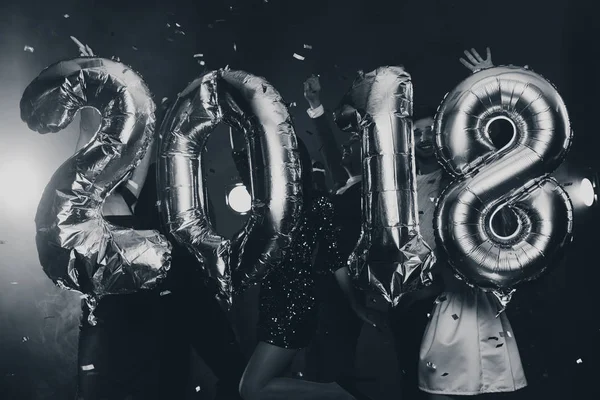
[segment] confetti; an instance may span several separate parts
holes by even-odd
[[[503,346],[504,344],[505,343],[501,343],[497,345],[496,344],[496,348],[499,348]]]
[[[81,368],[83,371],[87,371],[94,370],[95,368],[93,364],[91,364],[87,365],[81,366]]]
[[[164,296],[172,293],[170,292],[172,291],[166,290],[161,292],[160,291],[160,296]]]
[[[198,54],[194,54],[193,57],[194,58],[200,58],[204,57],[204,54],[202,53],[196,53]]]
[[[25,336],[23,337],[22,338],[22,342],[25,342],[29,341],[29,337]]]
[[[167,22],[166,27],[170,28],[172,26],[168,23]]]
[[[498,337],[492,336],[487,339],[489,340],[494,340],[498,341],[499,339]]]
[[[164,102],[168,101],[168,97],[163,97],[161,100],[161,104],[166,103]]]
[[[507,337],[511,338],[512,337],[512,333],[511,335],[510,331],[505,331],[507,332],[500,332],[500,337]]]
[[[181,30],[175,30],[174,33],[177,34],[185,35],[185,32]]]
[[[427,313],[427,318],[431,318],[431,314],[429,313]]]
[[[24,47],[24,51],[33,53],[34,52],[34,48],[30,46],[25,45]]]
[[[139,49],[135,46],[132,46],[132,49],[137,51]]]
[[[419,213],[419,215],[424,215],[424,211],[420,210]]]
[[[438,369],[436,368],[438,367],[434,364],[430,362],[427,362],[426,366],[431,369],[434,370]]]
[[[11,282],[12,285],[16,285],[19,283],[17,282]]]
[[[452,317],[454,320],[460,319],[459,318],[457,314],[453,314]]]
[[[196,392],[200,392],[201,391],[201,387],[200,386],[196,386],[195,390]]]
[[[179,28],[182,26],[178,23],[175,23],[175,26]]]
[[[64,14],[63,18],[64,17],[66,19],[67,19],[71,16],[68,14]]]
[[[234,41],[233,46],[234,51],[237,51],[237,46],[235,42]]]
[[[296,373],[296,377],[301,378],[303,378],[304,374],[303,376],[303,372],[299,371]]]
[[[305,57],[302,56],[296,53],[294,53],[293,56],[294,58],[302,61],[305,60]]]
[[[431,197],[429,198],[432,203],[435,203],[436,199],[437,198]]]
[[[306,133],[310,134],[308,135],[313,135],[314,133],[309,130],[306,130]]]
[[[580,358],[576,360],[577,365],[578,364],[582,364],[582,362],[583,362],[581,358]]]
[[[204,66],[205,65],[205,61],[204,60],[200,60],[198,61],[199,65]]]
[[[312,50],[312,46],[307,44],[304,44],[304,49],[307,49]]]
[[[450,375],[446,372],[441,375],[443,377]]]
[[[295,102],[291,102],[290,104],[289,102],[289,107],[296,107],[297,105],[297,103]]]
[[[171,42],[175,41],[171,38],[167,38],[167,41]]]
[[[441,295],[435,300],[435,304],[438,304],[444,301],[446,301],[447,297],[445,295]]]

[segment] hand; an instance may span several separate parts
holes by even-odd
[[[318,76],[313,75],[304,82],[304,96],[308,102],[312,109],[317,108],[321,105],[320,94],[321,88]]]
[[[486,49],[487,54],[485,60],[481,57],[475,49],[471,49],[471,53],[467,50],[463,51],[465,55],[469,61],[462,58],[458,59],[462,64],[474,73],[480,70],[494,67],[491,56],[491,51],[488,46]]]
[[[79,50],[80,56],[93,56],[95,55],[93,51],[89,46],[85,45],[82,43],[76,38],[72,36],[70,36],[71,40],[77,45]]]

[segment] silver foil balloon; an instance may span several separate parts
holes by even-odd
[[[160,128],[159,184],[163,218],[171,234],[197,257],[210,277],[218,280],[221,299],[230,300],[232,292],[232,270],[237,290],[258,281],[282,260],[284,250],[289,245],[302,208],[301,170],[297,141],[288,110],[278,92],[264,79],[242,71],[221,70],[208,73],[193,82],[181,93]],[[244,228],[229,242],[214,230],[208,217],[206,175],[203,164],[204,150],[207,140],[218,124],[223,122],[245,133],[251,173],[253,203],[249,218]],[[249,238],[257,235],[263,238],[260,251],[253,249],[247,253],[257,254],[255,259],[244,259],[243,254]]]
[[[430,283],[431,277],[430,271],[435,259],[430,247],[424,242],[419,232],[418,210],[416,186],[416,166],[412,120],[412,82],[409,74],[402,67],[382,67],[366,74],[361,73],[345,96],[336,114],[336,122],[343,131],[362,134],[363,186],[362,217],[363,221],[361,236],[349,260],[350,272],[360,284],[374,286],[391,304],[396,305],[402,295]]]
[[[58,168],[45,189],[38,207],[35,220],[37,229],[36,240],[41,265],[48,276],[61,286],[80,291],[95,298],[99,298],[105,295],[127,293],[154,288],[170,267],[171,244],[156,231],[141,231],[115,226],[103,219],[102,208],[104,201],[117,186],[126,179],[143,157],[153,136],[155,107],[151,94],[139,75],[121,63],[101,58],[89,57],[59,62],[45,69],[26,89],[20,102],[21,118],[31,129],[40,133],[58,132],[67,126],[82,107],[94,107],[102,116],[101,127],[93,139]]]
[[[471,75],[446,96],[435,119],[436,144],[439,161],[457,179],[444,190],[438,201],[435,218],[436,237],[457,274],[472,285],[493,291],[504,304],[508,302],[514,286],[521,282],[536,278],[560,255],[571,238],[573,214],[571,202],[563,188],[549,174],[558,167],[565,158],[572,140],[572,133],[566,107],[555,87],[541,76],[527,69],[511,66],[489,68]],[[502,149],[496,149],[490,136],[490,125],[499,118],[508,120],[514,128],[514,138]],[[496,232],[492,223],[495,214],[512,212],[516,218],[518,228],[512,233]]]

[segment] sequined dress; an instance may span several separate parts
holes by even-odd
[[[318,264],[331,273],[344,266],[345,262],[338,248],[338,232],[334,225],[334,207],[327,196],[315,194],[310,208],[306,210],[299,226],[296,238],[281,265],[277,266],[263,281],[261,286],[258,331],[258,340],[266,342],[282,348],[297,349],[306,347],[310,342],[315,332],[317,324],[317,305],[315,283],[315,273],[324,271],[314,271],[313,264],[318,251],[320,259],[326,261]]]

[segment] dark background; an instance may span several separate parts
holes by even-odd
[[[18,105],[24,88],[43,68],[59,60],[78,56],[77,48],[68,37],[73,35],[103,57],[116,56],[142,74],[159,103],[163,97],[173,97],[204,70],[228,66],[266,77],[290,104],[297,130],[317,159],[316,145],[302,92],[302,81],[312,73],[321,75],[324,105],[332,109],[350,85],[357,70],[369,70],[384,64],[403,64],[413,77],[415,105],[437,106],[447,92],[470,74],[458,61],[464,49],[474,47],[484,54],[486,45],[492,48],[494,64],[527,65],[554,83],[567,103],[575,133],[574,145],[558,180],[575,183],[567,188],[574,197],[578,180],[598,170],[597,98],[598,86],[598,21],[591,1],[526,0],[430,0],[364,1],[352,0],[126,1],[104,0],[0,1],[0,166],[6,170],[17,162],[29,165],[29,175],[20,175],[20,169],[11,170],[12,181],[0,182],[0,311],[0,399],[67,399],[73,392],[79,311],[78,294],[57,290],[41,271],[34,244],[34,213],[41,191],[55,169],[74,152],[77,123],[59,134],[44,136],[33,133],[20,121]],[[595,230],[598,220],[598,208],[576,208],[575,238],[567,259],[556,266],[548,276],[518,291],[508,310],[531,386],[512,398],[535,397],[575,399],[598,392],[600,326],[596,290],[599,277]],[[232,235],[244,221],[225,206],[226,185],[238,181],[230,153],[227,129],[219,129],[209,141],[209,185],[221,234]],[[356,369],[377,375],[362,387],[376,399],[396,399],[395,365],[387,336],[365,330]],[[235,309],[234,318],[245,351],[250,353],[254,344],[255,303],[251,292],[246,306]],[[214,380],[200,362],[194,377],[201,389],[197,398],[210,398]],[[22,195],[22,207],[14,210],[5,199]],[[204,68],[191,56],[203,52]],[[293,58],[294,52],[307,57],[303,62]],[[34,52],[24,52],[24,46],[34,47]]]

